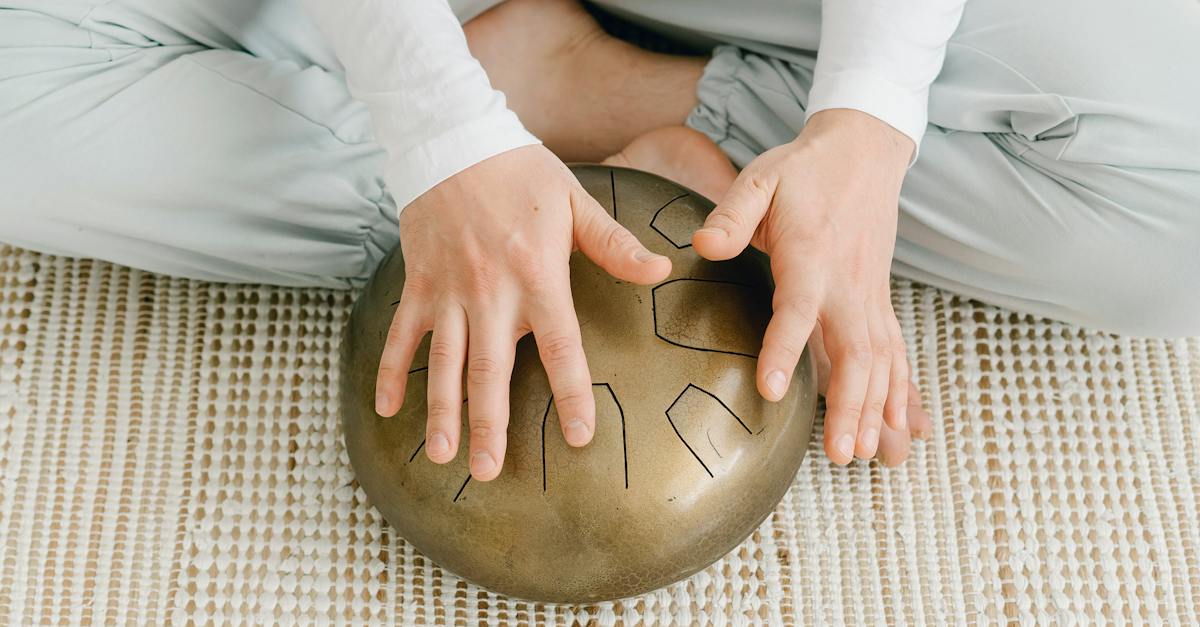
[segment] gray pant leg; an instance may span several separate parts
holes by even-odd
[[[931,95],[931,126],[902,191],[895,273],[1014,309],[1122,333],[1157,335],[1200,335],[1200,138],[1195,102],[1200,102],[1200,80],[1195,73],[1168,74],[1167,67],[1200,67],[1200,4],[1175,2],[1132,13],[1113,3],[999,3],[978,0],[970,5]],[[718,48],[699,86],[700,103],[687,123],[710,135],[740,167],[765,150],[791,140],[802,126],[814,61],[810,53],[758,43],[756,51],[730,46]],[[1147,33],[1137,45],[1114,46],[1132,33]]]
[[[305,11],[300,0],[66,0],[73,3],[93,3],[97,5],[88,22],[95,23],[116,23],[161,43],[191,43],[214,49],[238,50],[263,59],[291,60],[302,66],[315,65],[335,73],[345,73],[332,48]],[[465,23],[503,0],[448,0],[459,21]],[[20,0],[27,3],[61,2],[63,0]]]
[[[367,109],[350,97],[340,76],[294,59],[263,59],[235,50],[211,50],[183,39],[167,44],[123,27],[103,11],[120,10],[117,4],[101,4],[82,19],[22,11],[0,11],[0,92],[0,239],[35,250],[99,258],[164,273],[211,280],[344,287],[364,280],[379,259],[397,243],[396,210],[381,181],[383,152],[375,145]],[[43,24],[38,41],[21,43],[12,33],[29,33],[33,23]],[[170,39],[170,33],[146,26],[156,38]],[[100,20],[97,29],[86,30],[91,20]]]
[[[207,280],[343,287],[362,282],[398,240],[397,211],[382,182],[383,151],[376,145],[367,109],[349,96],[336,57],[296,0],[0,0],[0,43],[0,190],[0,240],[54,254],[100,258],[158,272]],[[456,14],[465,22],[499,0],[451,0]]]

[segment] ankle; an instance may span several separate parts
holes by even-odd
[[[509,106],[528,129],[563,160],[594,161],[618,151],[637,136],[657,127],[682,123],[695,101],[695,86],[706,61],[697,57],[678,57],[650,52],[609,35],[576,0],[507,0],[464,26],[472,54],[481,62],[494,87],[506,94]]]
[[[553,138],[565,133],[564,110],[570,108],[570,95],[589,92],[587,63],[596,64],[607,47],[606,41],[611,38],[576,0],[507,0],[482,14],[464,26],[470,51],[482,65],[494,88],[505,93],[510,108],[515,111],[529,130],[550,144]]]

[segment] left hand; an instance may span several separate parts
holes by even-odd
[[[776,285],[772,316],[759,357],[756,377],[758,390],[768,401],[783,398],[810,334],[821,341],[817,353],[827,355],[830,363],[824,443],[827,454],[836,463],[847,464],[855,457],[874,458],[882,440],[904,436],[903,456],[887,463],[899,463],[907,453],[909,430],[929,429],[908,424],[909,367],[905,345],[890,299],[890,269],[895,243],[900,188],[915,146],[908,137],[869,114],[847,109],[832,109],[815,113],[795,140],[761,154],[742,171],[727,194],[692,237],[696,252],[712,261],[732,258],[750,244],[769,254]]]

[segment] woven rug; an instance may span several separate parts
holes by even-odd
[[[754,534],[728,556],[688,580],[643,597],[591,607],[545,606],[506,599],[467,584],[419,555],[389,530],[355,483],[340,440],[335,393],[339,334],[355,295],[346,292],[209,284],[154,275],[98,262],[73,260],[2,248],[0,262],[0,624],[373,623],[421,624],[642,623],[715,624],[1200,623],[1200,339],[1166,341],[1115,337],[1007,312],[905,281],[895,283],[896,306],[935,425],[932,438],[900,469],[862,463],[845,468],[831,466],[814,443],[786,498]]]

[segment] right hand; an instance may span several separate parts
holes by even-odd
[[[774,401],[783,398],[805,346],[819,345],[832,367],[826,391],[825,450],[830,459],[839,464],[875,457],[883,445],[885,462],[900,461],[908,455],[910,370],[904,338],[890,298],[890,273],[897,231],[900,191],[915,145],[911,138],[871,115],[852,109],[829,109],[813,114],[795,140],[764,152],[747,165],[692,239],[696,253],[711,260],[731,259],[751,244],[769,255],[775,284],[772,319],[766,330],[758,362],[757,384],[763,398]],[[920,433],[927,425],[915,425],[911,430]]]
[[[454,458],[459,447],[465,366],[469,423],[469,466],[473,479],[485,481],[498,477],[504,459],[509,411],[509,387],[517,340],[532,331],[550,383],[565,440],[574,447],[588,444],[594,432],[595,408],[589,369],[584,354],[569,281],[569,257],[575,247],[617,279],[646,284],[660,282],[672,269],[668,258],[650,252],[585,192],[569,169],[544,146],[533,145],[510,150],[481,162],[440,183],[407,206],[400,216],[400,243],[407,275],[381,358],[376,387],[376,411],[382,416],[392,416],[400,409],[413,356],[424,335],[432,329],[428,363],[428,414],[425,450],[432,462],[445,463]]]

